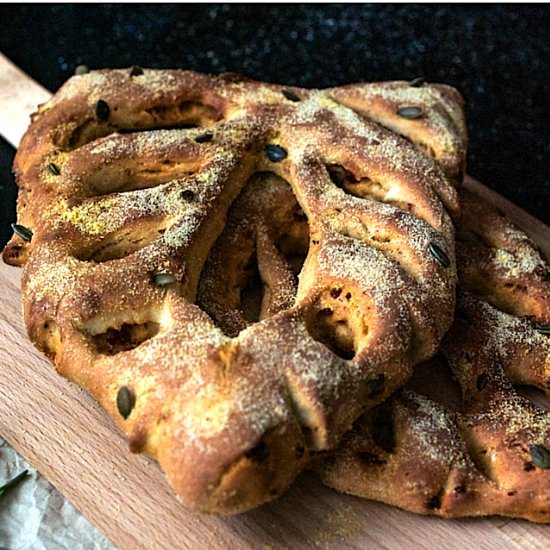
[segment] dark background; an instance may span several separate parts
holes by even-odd
[[[410,79],[422,75],[428,80],[449,83],[458,88],[466,98],[470,139],[469,172],[543,220],[550,224],[550,154],[550,8],[542,5],[336,5],[225,5],[221,4],[185,5],[4,5],[0,5],[0,50],[47,88],[55,91],[73,72],[76,65],[84,63],[93,68],[137,65],[162,68],[177,67],[209,72],[236,71],[258,79],[305,86],[320,87],[367,80]],[[9,223],[15,219],[15,188],[10,168],[14,152],[5,142],[0,142],[0,246],[10,234]]]

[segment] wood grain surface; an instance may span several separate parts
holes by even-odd
[[[48,100],[52,94],[32,79],[0,53],[0,133],[12,146],[17,147],[23,134],[30,122],[30,114],[35,111],[37,105]]]
[[[124,437],[110,419],[84,391],[57,375],[51,365],[32,347],[25,334],[21,313],[18,270],[0,263],[0,434],[33,465],[120,549],[228,549],[385,548],[455,549],[462,548],[486,550],[513,549],[545,549],[550,547],[550,528],[518,520],[488,519],[446,521],[437,518],[417,516],[380,504],[338,494],[324,487],[310,474],[303,475],[287,494],[276,501],[250,513],[225,519],[188,512],[176,499],[155,462],[145,457],[130,454]],[[27,77],[0,54],[0,131],[12,144],[17,145],[36,103],[46,100],[49,93]],[[468,180],[467,185],[476,192],[490,199],[532,235],[550,257],[550,228],[474,180]]]

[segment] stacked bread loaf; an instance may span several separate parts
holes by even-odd
[[[452,87],[418,81],[359,84],[321,90],[271,85],[228,74],[211,76],[185,71],[133,69],[96,71],[71,78],[35,115],[16,155],[15,171],[19,187],[18,218],[3,260],[23,267],[22,298],[29,337],[51,360],[60,373],[90,391],[128,435],[130,450],[155,456],[185,506],[225,515],[251,509],[282,494],[304,468],[312,467],[329,486],[412,510],[446,516],[504,514],[545,521],[550,445],[546,413],[518,394],[513,384],[529,384],[548,390],[550,300],[548,267],[529,239],[496,211],[462,189],[467,143],[462,98]],[[454,385],[444,378],[449,366],[462,394],[453,401]]]

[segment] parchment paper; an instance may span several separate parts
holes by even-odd
[[[0,497],[0,547],[16,550],[115,550],[117,549],[95,528],[38,472],[27,463],[0,437],[0,486],[24,470],[28,470],[30,475]]]

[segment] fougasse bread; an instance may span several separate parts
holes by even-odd
[[[452,321],[456,279],[453,226],[449,214],[458,208],[454,185],[464,169],[466,134],[460,95],[449,86],[402,82],[359,84],[321,91],[261,83],[230,74],[215,76],[175,70],[133,69],[96,71],[71,78],[33,117],[14,160],[19,194],[16,231],[3,253],[6,263],[24,266],[21,297],[30,340],[51,359],[59,373],[87,389],[128,435],[130,450],[155,456],[185,506],[222,515],[248,510],[283,493],[316,451],[334,448],[355,419],[406,382],[414,365],[432,356]]]
[[[457,222],[457,263],[461,290],[454,324],[442,342],[441,355],[420,367],[407,387],[356,422],[353,430],[346,435],[338,451],[315,466],[324,482],[338,490],[391,504],[410,511],[447,517],[500,515],[527,519],[535,522],[550,523],[550,411],[540,398],[537,403],[517,386],[533,386],[550,396],[550,269],[531,240],[498,211],[475,195],[461,191],[462,216]],[[456,381],[453,386],[444,376],[448,369]]]

